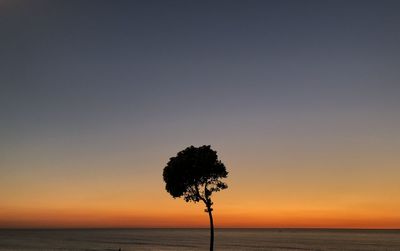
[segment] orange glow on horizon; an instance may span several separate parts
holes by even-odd
[[[63,210],[21,210],[12,212],[8,211],[0,211],[1,218],[0,223],[1,228],[138,228],[146,228],[193,227],[208,228],[208,216],[202,213],[203,208],[198,206],[198,210],[190,210],[186,213],[184,208],[177,213],[155,214],[133,214],[126,211],[106,211],[102,210],[82,211],[77,210],[73,211]],[[269,212],[264,214],[260,213],[249,212],[240,214],[225,214],[222,212],[214,211],[215,223],[216,227],[223,228],[354,228],[377,229],[399,229],[400,223],[400,217],[393,216],[389,216],[384,213],[380,214],[363,214],[359,212],[333,212],[329,213],[313,212]]]
[[[230,172],[227,181],[229,188],[214,195],[214,219],[216,227],[297,228],[383,228],[400,229],[400,186],[398,182],[399,173],[397,157],[389,152],[379,155],[370,155],[368,159],[350,157],[347,152],[332,153],[330,158],[322,155],[315,157],[313,152],[297,153],[298,158],[287,159],[274,152],[266,157],[257,152],[249,154],[231,152],[225,153],[220,155]],[[108,161],[96,158],[90,165],[85,165],[89,160],[77,158],[59,165],[74,166],[73,169],[54,169],[51,162],[42,164],[40,160],[31,159],[30,168],[20,173],[13,173],[11,166],[0,184],[0,228],[84,228],[177,227],[208,227],[209,221],[202,204],[186,203],[181,199],[173,199],[165,190],[161,175],[166,157],[149,158],[149,163],[136,161],[138,166],[143,166],[141,173],[131,166],[135,161],[127,157],[113,158],[107,155]],[[15,165],[24,166],[25,162],[15,158]],[[170,152],[162,155],[169,156]]]

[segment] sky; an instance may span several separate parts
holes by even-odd
[[[213,195],[215,227],[309,227],[344,228],[400,228],[400,1],[108,1],[38,1],[0,0],[0,228],[127,227],[208,227],[208,215],[204,213],[204,205],[185,202],[181,199],[173,199],[165,190],[161,173],[169,159],[188,146],[211,145],[228,169],[228,189]]]

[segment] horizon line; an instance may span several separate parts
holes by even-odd
[[[14,227],[8,227],[4,228],[0,227],[0,230],[132,230],[139,229],[143,230],[150,229],[148,230],[155,229],[210,229],[207,227],[18,227],[12,228]],[[275,230],[367,230],[365,231],[383,230],[400,231],[400,227],[398,228],[356,228],[348,227],[350,228],[342,227],[331,227],[333,228],[327,227],[215,227],[215,229],[242,229]]]

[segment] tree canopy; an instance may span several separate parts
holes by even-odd
[[[206,145],[198,147],[191,146],[178,153],[176,157],[171,157],[163,172],[163,177],[166,184],[166,190],[175,198],[183,196],[186,202],[192,201],[195,202],[203,201],[206,205],[209,209],[212,204],[210,197],[213,192],[216,192],[227,188],[227,184],[219,180],[222,178],[226,178],[228,174],[224,164],[218,159],[217,152],[211,149],[210,145]]]

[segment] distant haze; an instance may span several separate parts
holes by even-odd
[[[215,223],[217,227],[327,227],[350,228],[400,228],[400,1],[54,1],[22,1],[2,0],[0,5],[0,227],[208,227],[208,220],[202,206],[172,199],[163,186],[162,171],[169,158],[188,146],[212,145],[229,170],[228,189],[215,195]]]

